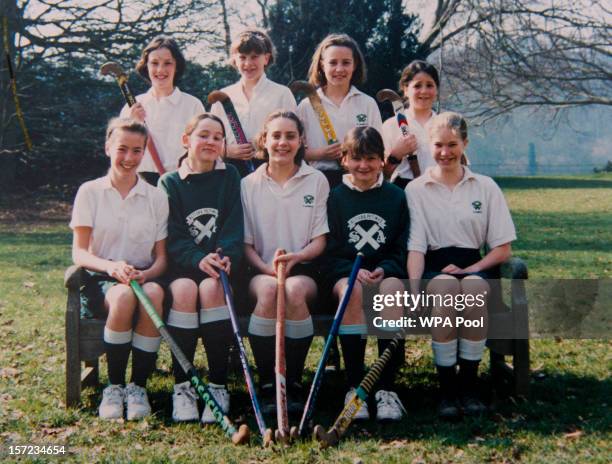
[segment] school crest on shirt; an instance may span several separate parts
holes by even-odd
[[[473,213],[477,213],[478,214],[482,213],[482,202],[480,201],[473,201],[471,204],[473,209]]]
[[[351,218],[347,223],[349,231],[349,243],[353,244],[357,251],[361,251],[364,246],[368,245],[377,251],[382,244],[386,243],[386,237],[384,233],[386,222],[383,218],[375,214],[369,213],[362,213]]]
[[[314,205],[314,201],[315,197],[313,195],[307,194],[309,195],[304,195],[303,200],[303,206],[312,208]]]
[[[356,126],[367,126],[367,115],[363,113],[361,113],[356,115]]]
[[[186,221],[190,233],[196,244],[200,244],[205,238],[211,238],[217,229],[218,210],[214,208],[202,208],[192,212],[192,213],[187,216]]]

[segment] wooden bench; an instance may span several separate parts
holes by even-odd
[[[499,288],[491,288],[491,297],[499,302],[489,316],[490,328],[504,329],[510,333],[519,333],[526,334],[520,339],[507,339],[505,334],[490,334],[495,338],[487,340],[487,345],[490,351],[490,373],[495,385],[515,395],[527,396],[529,389],[529,341],[526,335],[528,332],[528,309],[524,281],[527,277],[527,268],[523,261],[516,257],[501,265],[503,284],[499,280]],[[66,366],[66,407],[73,407],[80,403],[82,386],[96,386],[99,381],[99,358],[104,353],[103,336],[104,321],[96,319],[80,319],[80,290],[88,275],[80,268],[72,266],[65,272],[65,285],[68,290],[67,306],[65,318]],[[326,337],[333,319],[333,315],[315,315],[313,319],[315,335]],[[502,303],[502,286],[509,285],[510,300],[508,304]],[[247,334],[248,317],[240,317],[241,334]],[[510,365],[506,361],[506,355],[512,359]],[[421,330],[421,334],[427,333]]]

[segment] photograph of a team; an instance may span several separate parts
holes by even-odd
[[[241,341],[238,345],[254,414],[263,443],[284,442],[312,433],[313,411],[327,406],[316,403],[319,385],[304,383],[305,362],[314,336],[313,316],[327,309],[316,302],[326,297],[336,309],[334,324],[346,378],[341,388],[346,410],[329,411],[338,421],[317,428],[316,437],[324,444],[334,444],[353,421],[400,421],[406,412],[395,386],[396,375],[405,361],[406,340],[400,330],[377,339],[377,360],[368,371],[365,364],[368,329],[364,288],[375,285],[379,294],[484,295],[489,291],[488,279],[499,278],[499,266],[510,258],[516,231],[502,191],[490,177],[471,171],[468,160],[469,122],[459,113],[435,110],[441,80],[436,66],[424,61],[398,63],[398,88],[379,92],[377,99],[393,106],[394,115],[383,122],[376,99],[358,90],[368,71],[360,46],[347,34],[330,34],[318,44],[305,79],[288,87],[270,80],[265,72],[275,61],[275,48],[266,32],[255,28],[242,31],[231,42],[230,63],[241,76],[237,82],[210,94],[206,105],[178,87],[187,63],[175,39],[159,35],[146,45],[134,70],[151,85],[145,94],[131,96],[121,69],[105,67],[118,81],[127,103],[108,123],[104,149],[111,165],[106,175],[81,185],[75,198],[70,225],[73,232],[72,259],[90,275],[82,294],[82,317],[105,319],[104,344],[109,376],[97,411],[101,419],[141,420],[152,413],[146,382],[154,371],[161,340],[171,341],[173,385],[171,421],[221,425],[235,443],[245,442],[249,431],[231,422],[232,391],[228,387],[230,349],[242,338],[235,323],[236,311],[249,318],[247,338],[255,363],[250,367]],[[487,337],[486,299],[483,307],[461,310],[462,320],[477,319],[485,323],[431,328],[431,345],[439,386],[437,414],[442,421],[485,415],[488,407],[477,392],[478,372]],[[458,312],[452,306],[435,304],[417,309],[431,316],[454,318]],[[201,380],[193,366],[200,338],[207,358],[208,374]],[[400,319],[406,308],[391,304],[378,315],[385,319]],[[232,292],[247,295],[249,307],[234,307]],[[131,361],[131,378],[125,378]]]

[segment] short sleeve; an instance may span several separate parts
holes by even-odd
[[[283,92],[281,104],[282,105],[282,109],[291,111],[296,113],[297,109],[297,104],[294,96],[289,88],[285,87]]]
[[[380,113],[378,106],[373,98],[368,97],[368,120],[371,126],[378,130],[378,131],[382,136],[383,126],[382,121]]]
[[[159,188],[156,188],[154,211],[155,211],[157,228],[156,238],[155,240],[156,242],[167,238],[168,234],[168,227],[169,205],[168,197],[164,191]]]
[[[91,190],[88,184],[84,184],[79,189],[75,198],[70,225],[71,230],[77,227],[94,227],[95,204],[94,206],[95,201]]]
[[[241,198],[243,210],[244,224],[244,243],[251,245],[255,244],[254,243],[252,219],[250,212],[250,207],[248,201],[249,196],[248,191],[248,186],[246,181],[242,179],[241,186]]]
[[[488,224],[486,242],[491,249],[513,241],[517,238],[514,224],[510,212],[503,194],[498,185],[490,178],[487,186],[489,199],[488,204]]]
[[[324,175],[317,171],[316,176],[318,182],[317,197],[315,204],[315,208],[313,225],[313,229],[311,235],[311,240],[317,237],[328,233],[329,229],[327,215],[327,202],[330,190],[329,185]]]
[[[426,226],[424,212],[414,192],[414,189],[411,189],[411,184],[409,184],[406,190],[406,194],[407,198],[410,217],[410,227],[409,238],[407,247],[409,251],[416,251],[425,254],[428,248]]]

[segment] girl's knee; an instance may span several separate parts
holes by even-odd
[[[148,298],[152,301],[162,303],[164,296],[164,291],[162,287],[158,283],[152,282],[148,282],[143,285],[143,289]]]
[[[405,288],[401,280],[395,277],[390,277],[383,280],[380,285],[380,293],[387,294],[394,294],[397,292],[404,292]]]
[[[184,312],[195,312],[196,308],[197,294],[198,289],[197,285],[193,280],[186,278],[181,278],[173,281],[170,285],[170,289],[173,301],[173,307]]]

